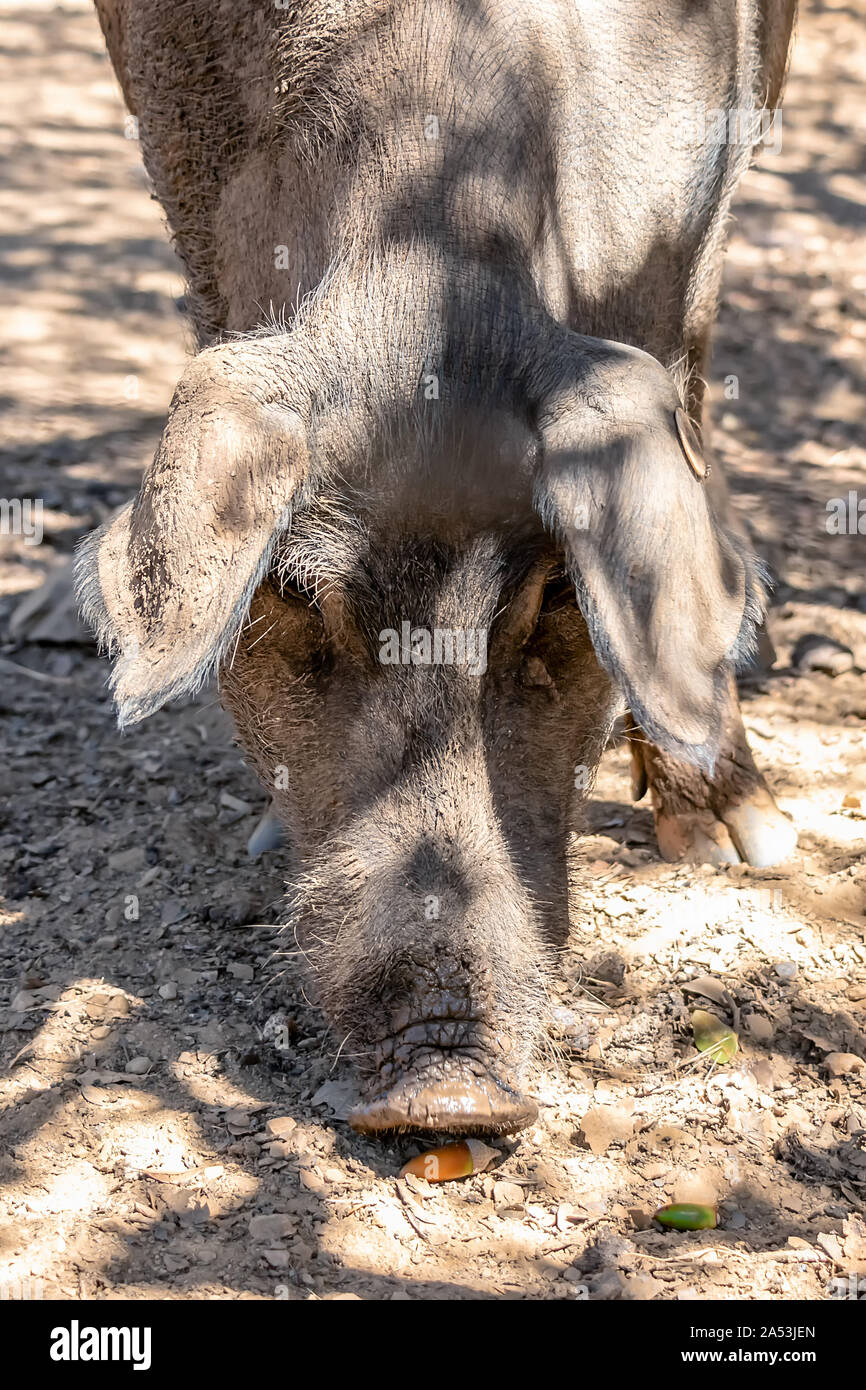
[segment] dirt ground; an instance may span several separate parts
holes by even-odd
[[[2,313],[3,496],[44,499],[43,544],[7,537],[0,552],[0,663],[3,763],[0,1031],[0,1293],[72,1298],[492,1299],[823,1299],[866,1284],[866,764],[866,590],[863,536],[827,533],[827,502],[866,489],[863,414],[866,343],[866,0],[805,4],[778,151],[765,150],[738,197],[712,383],[717,442],[736,500],[778,583],[769,627],[779,655],[771,674],[743,685],[745,715],[756,756],[801,835],[797,857],[774,871],[679,869],[658,861],[648,810],[631,804],[625,752],[609,751],[597,786],[576,894],[579,915],[558,972],[556,1055],[535,1086],[541,1117],[530,1132],[499,1143],[495,1169],[439,1188],[394,1177],[417,1144],[356,1138],[344,1122],[352,1075],[304,994],[301,963],[276,936],[285,864],[280,852],[251,863],[244,844],[265,802],[211,693],[118,736],[104,688],[106,669],[63,608],[41,600],[82,534],[130,495],[150,455],[188,346],[181,280],[132,139],[88,3],[1,3]],[[694,1050],[689,1013],[700,1004],[732,1022],[741,1042],[736,1059],[719,1067]],[[649,1224],[656,1207],[689,1196],[719,1202],[718,1230],[667,1233]],[[799,656],[810,633],[834,638],[844,650],[817,670]]]

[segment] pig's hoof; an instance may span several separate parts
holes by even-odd
[[[455,1074],[425,1082],[409,1079],[400,1082],[386,1093],[355,1108],[348,1117],[352,1128],[365,1134],[391,1130],[418,1130],[439,1133],[512,1133],[533,1122],[538,1114],[537,1105],[494,1079]]]
[[[724,820],[742,861],[758,867],[770,866],[789,857],[796,849],[797,835],[794,825],[778,808],[766,787],[759,786],[752,795],[735,806],[725,809]]]
[[[247,852],[250,858],[255,859],[264,853],[281,847],[284,843],[284,833],[282,824],[271,807],[262,816],[247,842]]]
[[[663,858],[669,862],[709,863],[717,866],[739,863],[739,857],[724,823],[715,820],[711,812],[692,811],[678,814],[662,812],[657,813],[655,823],[659,850]]]
[[[717,818],[711,810],[697,810],[676,814],[661,810],[656,812],[656,830],[660,854],[669,862],[709,863],[719,866],[744,862],[757,867],[767,867],[788,858],[796,849],[797,835],[794,826],[779,809],[765,786],[759,785],[741,801],[724,807]]]

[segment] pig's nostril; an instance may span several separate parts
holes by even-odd
[[[437,1133],[509,1133],[523,1128],[537,1117],[537,1105],[497,1080],[462,1074],[457,1069],[450,1069],[442,1077],[423,1079],[409,1075],[385,1093],[357,1107],[349,1116],[350,1124],[359,1132],[373,1133],[390,1130],[418,1130]]]

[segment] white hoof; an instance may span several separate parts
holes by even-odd
[[[255,859],[262,854],[281,847],[284,843],[284,835],[282,824],[271,807],[262,816],[247,842],[247,852],[250,858]]]

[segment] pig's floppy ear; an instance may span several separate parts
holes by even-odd
[[[536,402],[541,455],[535,503],[547,527],[560,537],[598,659],[624,693],[639,725],[658,745],[711,771],[719,740],[723,690],[729,666],[749,654],[754,624],[762,612],[762,593],[756,564],[742,544],[718,525],[709,508],[699,441],[684,412],[674,380],[657,360],[635,348],[567,334]]]
[[[286,382],[290,366],[270,339],[244,341],[207,350],[189,364],[175,392],[161,441],[135,501],[84,541],[78,561],[78,590],[82,611],[104,645],[117,656],[112,681],[121,726],[138,722],[171,698],[197,689],[218,663],[245,616],[255,588],[265,572],[274,539],[288,525],[293,499],[307,472],[306,430],[297,403],[289,400]]]

